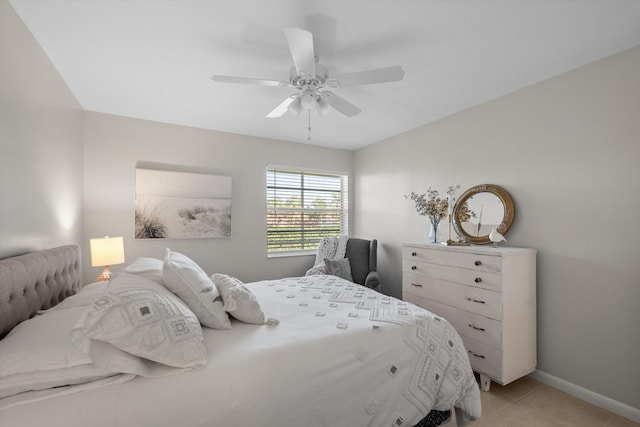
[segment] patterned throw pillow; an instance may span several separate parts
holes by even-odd
[[[353,282],[351,270],[350,263],[348,258],[343,258],[332,260],[328,259],[324,259],[326,273],[330,275],[334,275],[349,281]]]
[[[235,318],[245,323],[258,324],[265,324],[265,315],[261,308],[259,303],[254,294],[239,280],[230,276],[216,273],[211,277],[222,296],[225,305],[225,309]]]
[[[229,318],[224,308],[222,297],[212,281],[202,269],[193,261],[183,254],[166,249],[166,253],[163,268],[163,276],[166,287],[183,300],[196,315],[202,325],[216,329],[231,329]]]
[[[72,330],[72,340],[85,352],[92,355],[92,347],[100,347],[102,353],[110,352],[111,346],[132,355],[172,367],[185,368],[203,367],[208,360],[201,327],[195,314],[177,297],[160,285],[148,279],[125,273],[118,273],[112,277],[110,284],[106,291],[95,299],[92,306],[88,308],[78,320]],[[128,366],[114,371],[142,374],[133,367]],[[101,367],[105,365],[94,359]],[[122,364],[129,364],[129,360],[125,360]],[[110,369],[115,364],[112,359]],[[116,350],[113,355],[119,355]]]

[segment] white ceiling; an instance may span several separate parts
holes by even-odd
[[[10,0],[13,6],[41,45],[84,109],[94,111],[235,133],[347,149],[357,149],[513,91],[625,49],[640,44],[640,0],[361,0],[251,0]],[[363,109],[361,114],[349,119],[334,111],[321,118],[314,110],[311,115],[312,141],[307,141],[307,115],[268,119],[264,116],[291,93],[292,89],[217,83],[209,78],[214,74],[287,80],[292,61],[281,29],[294,26],[309,29],[306,23],[324,21],[328,24],[316,34],[316,54],[333,75],[401,64],[406,73],[402,82],[339,88],[334,92]],[[320,37],[334,34],[334,44]]]

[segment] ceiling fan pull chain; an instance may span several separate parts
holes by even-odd
[[[310,119],[311,114],[311,110],[308,110],[308,141],[312,140],[311,139],[311,117]]]

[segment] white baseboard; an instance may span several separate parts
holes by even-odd
[[[552,375],[542,371],[537,370],[530,374],[531,377],[545,384],[562,391],[587,402],[635,422],[640,423],[640,409],[632,407],[626,404],[617,401]]]

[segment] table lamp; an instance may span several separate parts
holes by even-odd
[[[90,245],[91,263],[92,267],[96,267],[105,266],[102,272],[96,279],[97,282],[110,280],[111,272],[108,266],[124,263],[125,259],[124,252],[123,237],[110,237],[106,236],[103,238],[98,238],[90,239]]]

